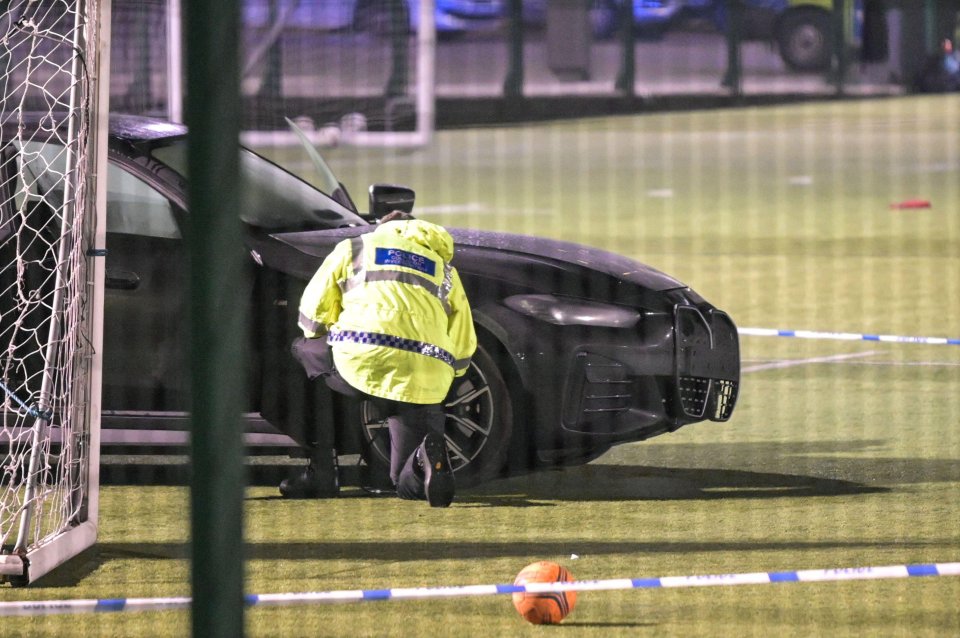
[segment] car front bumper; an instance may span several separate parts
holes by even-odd
[[[583,456],[593,449],[608,449],[612,444],[646,439],[700,421],[727,421],[731,416],[738,396],[740,368],[739,344],[736,327],[728,315],[707,304],[695,305],[679,302],[670,311],[644,313],[635,327],[617,328],[575,325],[558,326],[513,312],[504,307],[478,311],[480,324],[496,324],[494,331],[505,345],[527,391],[527,418],[535,428],[536,448],[548,456]]]

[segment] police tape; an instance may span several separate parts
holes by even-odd
[[[738,328],[739,335],[758,336],[789,337],[807,339],[816,339],[902,343],[940,345],[960,345],[960,338],[887,335],[840,332],[824,332],[805,330],[789,330],[758,328]]]
[[[828,569],[643,578],[630,578],[544,583],[450,586],[264,594],[245,596],[246,607],[273,607],[315,604],[427,599],[522,593],[539,593],[599,591],[641,589],[774,584],[794,582],[824,582],[944,576],[960,576],[960,563],[936,563],[932,564],[910,564],[872,567],[851,567]],[[107,612],[157,611],[189,608],[192,599],[188,597],[166,598],[92,599],[0,602],[0,616],[20,616]]]

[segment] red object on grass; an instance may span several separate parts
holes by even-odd
[[[897,203],[890,204],[890,209],[924,209],[932,207],[929,200],[915,199],[907,200]]]

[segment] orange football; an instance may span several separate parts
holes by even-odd
[[[524,619],[533,624],[558,624],[574,609],[577,597],[575,590],[565,592],[531,593],[512,593],[513,604]],[[531,583],[573,582],[574,578],[568,570],[556,563],[548,561],[538,561],[527,566],[519,572],[514,582],[515,585],[525,585]]]

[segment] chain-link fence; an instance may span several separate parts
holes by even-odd
[[[568,0],[553,1],[476,0],[456,3],[436,2],[437,43],[434,86],[438,126],[499,118],[571,115],[666,107],[707,106],[732,102],[833,96],[895,95],[914,90],[945,39],[953,39],[960,3],[917,0],[703,0],[633,3]],[[349,112],[364,113],[371,128],[403,128],[416,76],[419,1],[413,0],[243,0],[243,78],[246,128],[282,128],[284,115],[307,115],[322,124]],[[117,1],[114,12],[112,95],[114,110],[168,116],[171,111],[171,46],[169,11],[179,11],[179,0]]]

